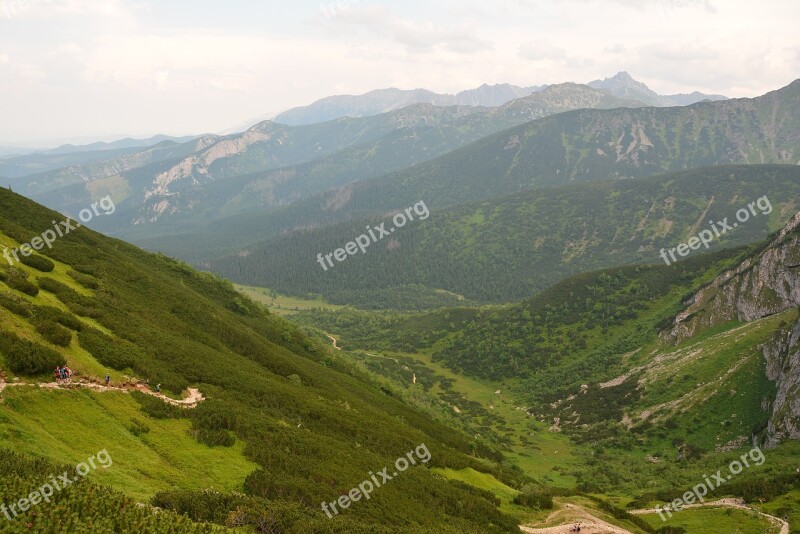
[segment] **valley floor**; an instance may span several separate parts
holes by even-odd
[[[334,349],[359,361],[372,372],[400,381],[410,397],[423,404],[433,398],[438,400],[436,408],[445,418],[483,429],[484,433],[494,435],[506,444],[506,457],[534,478],[559,487],[571,487],[577,482],[576,474],[584,471],[587,457],[582,447],[575,444],[563,433],[529,416],[507,384],[476,379],[456,373],[432,360],[428,351],[413,353],[378,351],[347,351],[337,333],[325,333]],[[502,509],[521,518],[521,531],[533,534],[567,534],[577,524],[581,524],[581,532],[591,534],[640,534],[642,530],[597,510],[592,502],[582,498],[556,498],[556,510],[545,516],[527,513],[525,509],[510,503],[517,491],[505,487],[497,481],[488,481],[471,474],[452,471],[444,475],[494,492],[504,503]],[[664,524],[654,508],[626,510],[629,514],[641,517],[656,530],[664,526],[679,527],[693,534],[736,532],[740,534],[790,534],[790,524],[779,516],[746,505],[742,499],[731,497],[691,506]],[[738,369],[742,367],[742,345],[757,339],[758,332],[781,318],[775,317],[744,325],[733,325],[719,332],[711,332],[707,339],[689,346],[663,350],[665,355],[655,360],[662,367],[668,362],[680,362],[679,366],[694,365],[701,369],[708,366],[718,370],[730,368],[714,360],[733,357],[726,347],[736,346]],[[696,358],[677,358],[685,353],[697,354],[701,349],[707,357],[706,363],[692,363]],[[671,376],[688,371],[684,368],[655,373],[655,376]],[[715,373],[702,379],[708,383],[723,382]],[[626,501],[625,497],[609,497],[621,507]],[[426,393],[418,378],[423,378],[429,387]],[[449,381],[450,385],[442,389],[443,381]],[[775,456],[775,463],[786,461]],[[729,378],[733,373],[722,373]]]

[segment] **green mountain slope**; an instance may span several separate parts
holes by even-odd
[[[59,463],[79,462],[106,448],[115,465],[89,477],[164,508],[184,513],[194,520],[241,526],[273,523],[287,532],[505,532],[515,529],[516,520],[498,511],[493,496],[435,476],[432,468],[474,468],[518,487],[525,478],[497,466],[500,454],[436,422],[372,385],[369,377],[280,318],[271,315],[221,281],[186,266],[81,228],[59,238],[45,256],[0,269],[0,447],[47,457]],[[0,190],[0,242],[13,248],[51,227],[61,216],[8,191]],[[330,520],[319,508],[423,443],[431,453],[429,463],[411,469],[345,512]],[[159,385],[173,398],[188,387],[198,388],[205,399],[192,409],[171,408],[157,397],[103,389],[97,384],[107,372],[114,387],[149,390],[140,380]],[[0,496],[5,503],[19,499],[18,491],[32,480],[46,479],[48,468],[19,462],[24,480],[1,468]],[[59,505],[80,528],[90,530],[93,514],[81,514],[92,490],[88,487],[57,496]],[[66,361],[76,373],[73,388],[36,388],[34,383],[51,382],[53,367]],[[91,498],[90,509],[114,518],[123,501],[117,496]],[[40,530],[55,531],[50,512],[39,514],[34,510],[19,519]]]
[[[194,136],[190,136],[177,138],[163,135],[158,135],[145,139],[134,139],[128,138],[110,142],[97,142],[85,145],[76,145],[66,144],[53,149],[39,150],[28,150],[20,155],[12,155],[0,158],[0,176],[7,178],[16,178],[58,169],[97,161],[114,159],[159,145],[163,147],[187,142],[192,140]],[[15,183],[26,183],[23,181],[10,180]]]
[[[795,200],[800,192],[800,169],[796,166],[749,166],[712,167],[642,180],[625,180],[542,189],[478,203],[431,211],[429,219],[416,220],[339,264],[324,271],[316,255],[330,253],[363,233],[366,226],[388,221],[386,228],[393,227],[389,215],[319,229],[292,233],[242,250],[234,256],[201,264],[243,284],[266,287],[292,294],[320,293],[333,302],[373,307],[415,307],[414,302],[392,303],[388,295],[402,286],[425,286],[417,294],[446,290],[476,301],[502,301],[525,298],[572,274],[605,267],[633,263],[663,263],[661,248],[672,249],[701,232],[712,232],[710,221],[739,225],[709,242],[709,250],[758,241],[781,226],[796,208]],[[763,210],[753,205],[756,215],[749,214],[746,223],[736,223],[735,213],[761,197]],[[676,260],[684,259],[674,250]]]
[[[563,84],[495,108],[447,107],[419,104],[366,119],[347,119],[301,127],[263,123],[240,135],[210,141],[181,160],[129,170],[118,177],[126,186],[126,193],[115,195],[120,209],[118,217],[106,221],[102,229],[121,235],[154,235],[170,233],[221,217],[239,213],[260,213],[357,180],[365,180],[429,160],[491,134],[534,119],[571,109],[641,106],[638,102],[618,99],[586,86]],[[34,199],[64,211],[74,210],[97,194],[98,184],[81,184],[40,195]]]
[[[797,409],[798,283],[797,262],[800,215],[795,215],[774,239],[749,248],[696,256],[671,266],[631,266],[586,273],[569,278],[519,304],[479,309],[449,309],[421,314],[401,313],[305,311],[291,317],[338,337],[338,345],[411,396],[426,391],[473,431],[491,434],[509,450],[508,458],[555,485],[567,487],[560,505],[586,504],[571,496],[580,491],[605,495],[624,509],[638,509],[652,528],[671,527],[704,534],[719,531],[713,511],[686,510],[664,524],[652,508],[679,498],[707,475],[721,470],[757,445],[761,448],[761,460],[708,494],[707,500],[734,496],[777,517],[788,516],[792,526],[800,519],[794,505],[800,493],[800,482],[794,472],[797,452]],[[741,532],[766,533],[767,523],[747,525],[743,517],[734,521]],[[734,514],[717,510],[720,517]]]
[[[84,199],[93,196],[93,182],[115,179],[125,181],[129,188],[138,193],[140,188],[145,199],[155,196],[166,196],[182,191],[196,182],[201,183],[295,164],[319,158],[355,144],[372,141],[396,129],[397,117],[392,115],[359,119],[345,119],[308,127],[291,127],[266,121],[256,124],[244,132],[224,136],[206,135],[181,144],[163,144],[120,157],[71,166],[16,179],[10,184],[22,193],[44,199],[61,199],[61,204],[52,207],[63,209],[70,206],[69,195],[80,194]],[[471,110],[443,109],[441,115],[460,114]],[[61,194],[52,193],[67,186],[73,186]]]
[[[501,132],[434,160],[369,182],[356,184],[328,194],[315,203],[301,206],[310,213],[343,212],[349,216],[367,210],[378,212],[401,208],[422,198],[433,207],[455,204],[514,193],[521,190],[579,182],[642,177],[705,166],[738,163],[756,164],[769,163],[794,164],[798,162],[800,119],[800,84],[799,80],[786,87],[757,98],[698,103],[687,107],[572,111],[545,118]]]
[[[527,190],[573,183],[645,177],[700,167],[735,163],[758,164],[771,163],[794,164],[798,161],[800,132],[800,84],[799,80],[786,87],[757,98],[698,103],[687,107],[592,110],[578,110],[547,117],[497,133],[435,159],[374,179],[350,184],[262,215],[250,214],[212,222],[197,231],[159,240],[137,241],[148,247],[163,250],[194,260],[218,256],[270,236],[300,228],[313,228],[367,215],[378,216],[423,200],[433,209],[507,195]],[[203,243],[203,255],[198,253],[200,239]]]

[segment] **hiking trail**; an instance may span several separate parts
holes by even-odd
[[[520,531],[530,534],[570,534],[572,527],[576,524],[580,524],[582,534],[632,534],[629,530],[610,524],[594,516],[581,506],[565,503],[564,507],[551,513],[547,518],[545,524],[555,520],[565,521],[561,525],[538,528],[520,525]],[[779,534],[789,534],[789,523],[780,518],[765,513],[746,505],[744,499],[732,498],[724,498],[716,501],[687,505],[682,508],[687,509],[705,507],[725,507],[754,512],[766,518],[775,526],[780,528]],[[656,509],[629,510],[631,515],[644,515],[657,513]]]
[[[328,334],[325,335],[332,341],[332,345],[335,349],[339,350],[343,350],[337,345],[337,339],[332,336]]]
[[[37,387],[50,390],[61,389],[67,390],[74,389],[89,389],[100,392],[109,392],[114,391],[126,393],[133,391],[138,391],[142,393],[159,399],[168,404],[184,408],[193,408],[206,399],[197,388],[188,388],[185,397],[181,399],[173,399],[161,393],[153,391],[144,383],[137,381],[124,383],[120,386],[107,386],[101,382],[85,378],[79,378],[70,383],[50,382],[38,383],[16,382],[11,383],[6,382],[4,373],[0,370],[0,394],[8,387]]]
[[[570,534],[574,525],[579,524],[581,528],[581,534],[632,534],[631,532],[611,524],[591,514],[584,508],[580,506],[567,503],[564,507],[549,514],[545,522],[548,523],[554,520],[564,521],[564,523],[556,526],[536,528],[520,525],[520,531],[531,534]]]
[[[685,505],[682,509],[688,509],[702,507],[726,507],[755,512],[766,518],[773,524],[780,527],[780,534],[789,534],[789,523],[782,519],[760,511],[747,505],[743,499],[737,498],[726,498],[711,502]],[[635,510],[628,512],[634,515],[639,515],[657,513],[655,509],[645,509],[643,510]]]

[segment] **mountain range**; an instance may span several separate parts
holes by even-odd
[[[343,117],[361,117],[389,112],[416,103],[425,103],[443,106],[455,105],[496,107],[545,89],[548,85],[521,87],[509,84],[489,85],[485,84],[475,89],[463,91],[453,95],[435,93],[424,89],[402,90],[394,88],[375,90],[362,95],[347,95],[326,97],[309,105],[291,109],[277,115],[274,120],[280,123],[291,125],[313,124]],[[615,97],[628,100],[636,100],[646,105],[657,106],[682,106],[705,100],[722,100],[727,97],[719,95],[706,95],[696,91],[690,94],[666,95],[659,95],[642,83],[635,80],[627,73],[623,71],[610,78],[588,82],[589,86],[602,90]]]
[[[192,136],[182,137],[172,137],[164,135],[159,135],[144,139],[126,138],[111,142],[97,142],[84,145],[65,144],[55,148],[38,150],[25,150],[21,156],[18,150],[0,158],[0,176],[8,178],[16,178],[40,173],[65,167],[103,160],[108,160],[121,157],[160,144],[184,143],[192,139]]]
[[[229,136],[206,136],[181,145],[158,147],[112,160],[71,167],[20,179],[15,187],[50,205],[65,211],[91,199],[98,188],[113,190],[125,216],[117,218],[117,227],[104,229],[117,233],[129,229],[132,224],[149,226],[161,222],[173,229],[183,219],[193,221],[282,206],[317,193],[360,179],[367,179],[439,156],[497,131],[566,110],[593,107],[603,109],[627,106],[642,106],[638,102],[618,99],[587,86],[561,84],[495,108],[460,106],[439,107],[426,104],[416,104],[394,112],[358,119],[344,118],[322,124],[294,127],[264,121],[241,134]]]
[[[788,86],[757,98],[698,103],[687,107],[659,108],[580,109],[552,115],[503,130],[435,158],[385,175],[349,183],[275,209],[245,213],[208,222],[193,220],[190,233],[173,224],[164,232],[143,227],[130,236],[146,246],[171,251],[193,262],[227,254],[239,255],[250,246],[269,237],[365,217],[379,219],[422,200],[433,210],[532,190],[582,182],[636,179],[705,166],[732,164],[793,164],[797,161],[800,120],[796,112],[800,98],[800,80]],[[214,198],[227,198],[217,187]],[[203,241],[202,254],[197,254],[199,239]]]
[[[759,97],[728,100],[714,95],[660,95],[623,73],[607,80],[536,87],[489,86],[454,96],[379,90],[366,97],[332,98],[289,115],[299,122],[327,112],[333,120],[294,125],[264,120],[242,132],[129,146],[74,148],[13,163],[45,170],[4,179],[14,191],[0,187],[0,526],[2,532],[144,532],[395,533],[567,533],[579,522],[584,530],[625,534],[787,534],[798,521],[800,432],[800,205],[800,80]],[[27,511],[23,505],[52,473],[67,472],[98,450],[114,461]],[[116,208],[80,227],[65,222],[107,195]],[[663,516],[665,503],[681,503],[700,480],[709,483],[699,505]],[[347,244],[382,228],[362,251]],[[70,382],[52,374],[64,365],[74,371]],[[119,236],[158,252],[147,253]]]

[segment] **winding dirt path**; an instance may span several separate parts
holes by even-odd
[[[565,504],[563,508],[553,512],[547,517],[545,523],[561,520],[562,524],[549,527],[536,528],[520,525],[520,531],[530,534],[571,534],[573,526],[577,524],[581,525],[581,534],[632,534],[631,532],[622,528],[608,523],[594,516],[583,507],[571,504]],[[777,517],[765,513],[746,505],[743,499],[727,498],[710,502],[687,505],[682,508],[687,509],[705,507],[725,507],[755,512],[764,517],[774,525],[780,528],[780,534],[789,534],[789,523]],[[629,511],[633,515],[644,515],[657,513],[656,509],[642,509]]]
[[[571,534],[574,525],[580,525],[581,529],[581,534],[634,534],[629,531],[609,523],[593,515],[584,508],[580,506],[572,504],[565,504],[564,507],[551,513],[547,518],[545,522],[562,521],[564,524],[548,527],[536,528],[520,525],[520,531],[530,534]]]
[[[337,344],[337,339],[332,336],[328,334],[326,334],[326,335],[332,342],[333,347],[338,350],[342,350]]]
[[[41,388],[50,390],[61,389],[67,390],[72,389],[89,389],[100,392],[109,392],[113,391],[127,393],[131,391],[138,391],[142,393],[159,399],[168,404],[184,408],[193,408],[205,400],[203,395],[197,388],[188,388],[185,397],[181,399],[173,399],[161,393],[155,392],[143,383],[125,384],[121,386],[107,386],[101,383],[95,381],[84,379],[79,379],[68,384],[55,382],[39,383],[28,383],[22,382],[10,383],[6,382],[3,373],[0,371],[0,394],[7,387],[32,387],[37,386]]]
[[[780,527],[780,534],[789,534],[790,524],[782,519],[760,511],[747,505],[743,499],[735,498],[726,498],[715,501],[704,503],[692,504],[683,506],[684,509],[704,507],[726,507],[755,512],[769,520],[773,524]],[[656,509],[644,509],[642,510],[635,510],[628,512],[634,515],[641,515],[657,513]]]

